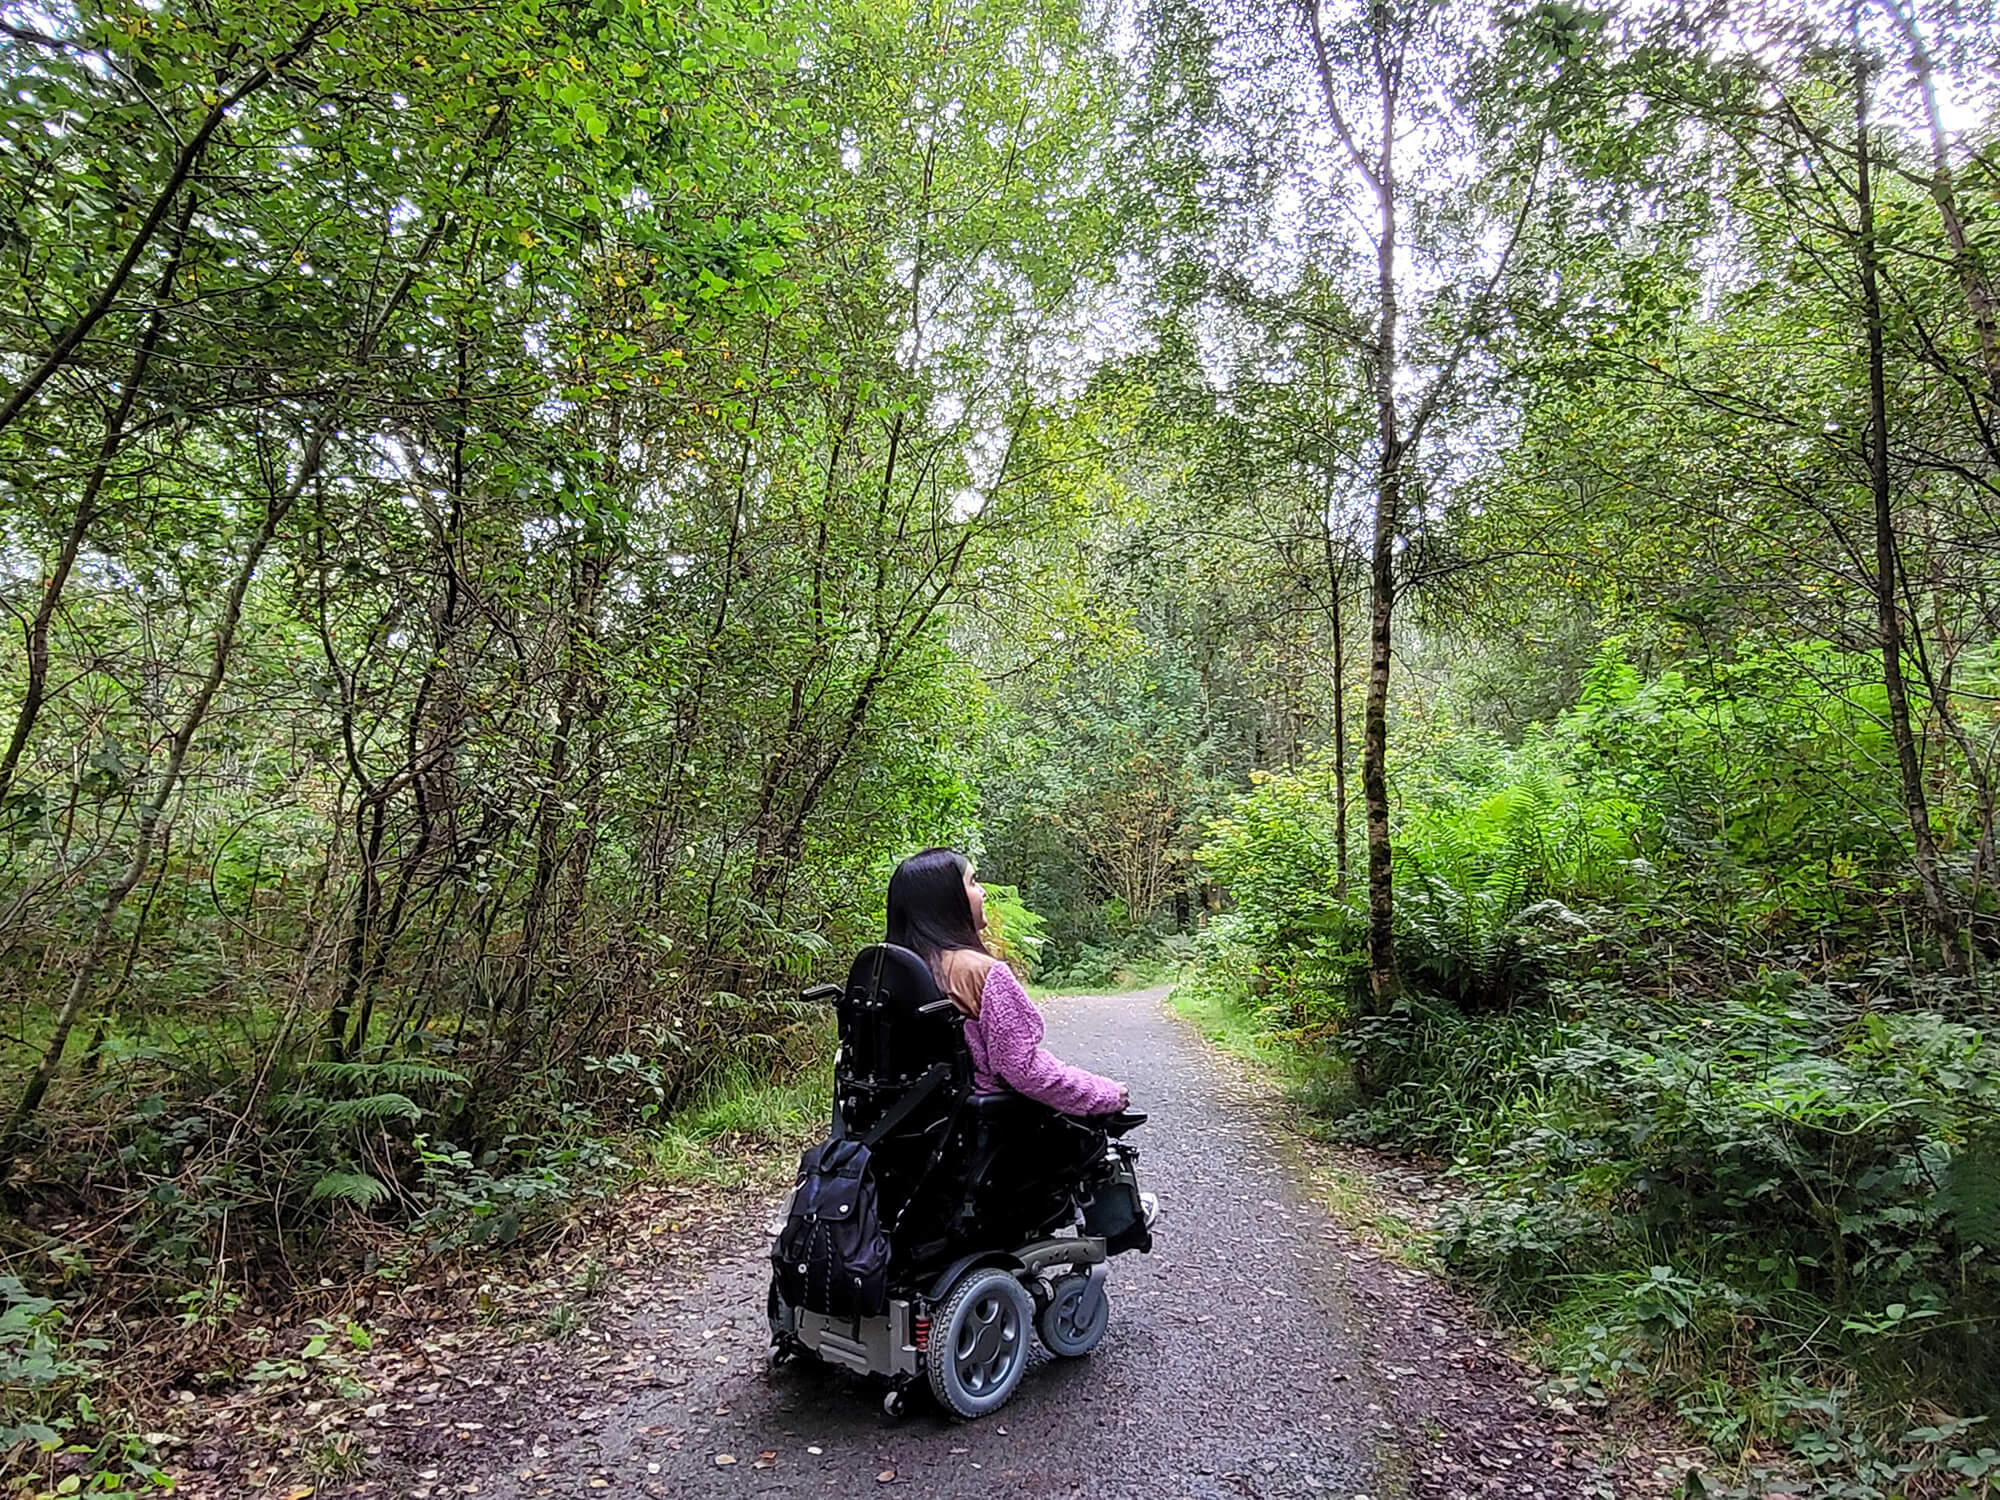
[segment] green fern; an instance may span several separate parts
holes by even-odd
[[[424,1087],[464,1087],[467,1081],[465,1076],[453,1070],[425,1063],[399,1060],[368,1062],[316,1062],[306,1069],[307,1074],[317,1081],[353,1091],[364,1090],[371,1092],[386,1090],[401,1092]]]
[[[362,1172],[330,1171],[321,1176],[312,1186],[308,1196],[312,1201],[331,1200],[349,1203],[364,1211],[391,1197],[390,1189],[374,1175]]]
[[[373,1127],[385,1125],[394,1120],[414,1121],[421,1118],[424,1112],[416,1103],[401,1093],[386,1092],[347,1100],[332,1101],[325,1104],[320,1114],[320,1123],[335,1130],[359,1126]]]

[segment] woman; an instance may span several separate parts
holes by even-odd
[[[963,856],[949,849],[931,849],[904,860],[890,877],[886,941],[913,950],[927,962],[939,984],[968,1019],[963,1032],[974,1063],[976,1089],[985,1094],[1008,1088],[1068,1115],[1111,1114],[1126,1108],[1130,1096],[1124,1084],[1062,1063],[1043,1047],[1043,1017],[1007,965],[989,953],[980,937],[985,925],[984,893]]]

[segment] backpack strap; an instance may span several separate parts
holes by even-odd
[[[912,1112],[952,1076],[953,1068],[949,1062],[941,1062],[933,1065],[903,1097],[889,1109],[865,1132],[857,1138],[860,1145],[871,1148],[906,1120]]]
[[[963,1100],[955,1108],[931,1153],[889,1226],[888,1233],[892,1236],[899,1230],[904,1217],[937,1166],[946,1148],[953,1140],[959,1115],[963,1107]]]

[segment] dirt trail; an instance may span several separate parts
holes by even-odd
[[[1210,1053],[1152,991],[1057,1000],[1049,1006],[1051,1044],[1062,1056],[1124,1078],[1152,1122],[1139,1132],[1141,1182],[1164,1200],[1156,1252],[1113,1261],[1111,1332],[1094,1356],[1072,1363],[1038,1357],[1008,1408],[977,1424],[951,1424],[924,1407],[900,1423],[883,1418],[876,1393],[856,1379],[811,1367],[768,1371],[764,1322],[768,1198],[746,1203],[701,1265],[626,1281],[598,1309],[589,1337],[564,1345],[524,1345],[459,1364],[437,1390],[408,1386],[374,1408],[368,1481],[319,1495],[444,1497],[838,1495],[906,1489],[942,1499],[1005,1496],[1175,1497],[1614,1496],[1641,1490],[1568,1451],[1590,1435],[1528,1400],[1519,1370],[1443,1287],[1358,1245],[1324,1213],[1284,1134],[1232,1065]]]

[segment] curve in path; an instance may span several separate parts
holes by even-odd
[[[1038,1354],[1010,1405],[980,1423],[952,1424],[923,1405],[900,1423],[882,1417],[878,1391],[849,1376],[809,1365],[768,1372],[763,1307],[768,1262],[756,1225],[695,1284],[674,1292],[648,1287],[609,1331],[626,1353],[616,1380],[566,1372],[548,1348],[517,1351],[489,1390],[484,1422],[427,1423],[424,1442],[398,1444],[402,1476],[385,1494],[490,1497],[641,1495],[687,1500],[743,1495],[844,1496],[912,1489],[926,1497],[1063,1496],[1140,1500],[1329,1496],[1374,1500],[1397,1494],[1563,1496],[1607,1491],[1577,1488],[1570,1460],[1519,1394],[1513,1367],[1454,1314],[1434,1284],[1355,1247],[1320,1209],[1275,1126],[1241,1078],[1166,1010],[1164,990],[1059,999],[1048,1007],[1051,1046],[1063,1057],[1124,1078],[1152,1121],[1138,1133],[1141,1182],[1164,1202],[1155,1252],[1112,1261],[1112,1329],[1092,1357],[1066,1363]]]

